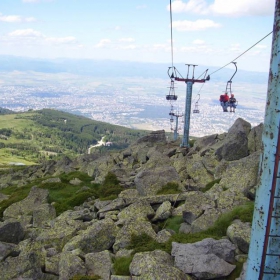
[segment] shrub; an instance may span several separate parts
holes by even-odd
[[[110,185],[117,185],[121,182],[117,179],[117,177],[114,173],[110,172],[109,171],[105,178],[103,185],[107,186]]]

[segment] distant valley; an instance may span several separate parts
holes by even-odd
[[[137,63],[114,61],[68,60],[58,60],[46,61],[22,58],[0,56],[0,107],[18,111],[37,110],[45,108],[52,108],[88,117],[92,119],[135,129],[154,130],[163,129],[170,132],[171,126],[169,119],[169,113],[172,105],[176,112],[184,112],[186,89],[185,83],[177,82],[175,90],[179,99],[171,105],[165,98],[171,84],[167,74],[168,64]],[[200,136],[224,132],[240,117],[248,121],[254,126],[263,121],[267,89],[268,73],[252,72],[239,70],[233,80],[232,88],[238,101],[238,106],[235,114],[223,113],[218,102],[219,96],[225,89],[226,83],[234,71],[229,66],[213,74],[210,81],[202,85],[194,83],[192,110],[196,104],[201,114],[192,114],[190,134],[194,136]],[[205,70],[206,66],[197,66],[196,71],[198,76]],[[183,118],[179,119],[179,135],[183,130]],[[180,72],[186,71],[185,65],[180,65]],[[216,71],[218,67],[209,69],[210,74]]]

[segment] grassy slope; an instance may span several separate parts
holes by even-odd
[[[137,139],[148,133],[140,130],[134,130],[118,126],[92,120],[81,116],[77,116],[69,113],[48,109],[5,115],[0,115],[0,164],[8,164],[11,162],[18,162],[26,164],[32,164],[37,163],[44,158],[48,158],[66,155],[70,157],[79,155],[87,152],[88,146],[96,144],[104,135],[106,141],[110,141],[114,143],[113,148],[118,149],[124,148]]]

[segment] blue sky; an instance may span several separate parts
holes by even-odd
[[[170,37],[171,39],[169,0],[34,0],[0,0],[0,55],[11,55],[38,58],[79,58],[123,60],[146,62],[171,62]],[[238,56],[272,31],[273,27],[275,0],[172,0],[174,62],[175,66],[187,63],[221,67],[228,63]],[[243,70],[268,72],[269,68],[272,34],[236,61],[238,67]]]

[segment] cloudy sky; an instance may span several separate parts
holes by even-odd
[[[0,55],[12,55],[39,58],[61,58],[59,57],[123,60],[149,62],[171,62],[171,37],[169,0],[40,0],[1,0],[0,7]],[[184,63],[222,67],[237,57],[271,32],[273,28],[275,0],[172,0],[172,23],[174,55],[174,66]],[[268,36],[236,61],[240,69],[267,72],[269,69],[272,35]]]

